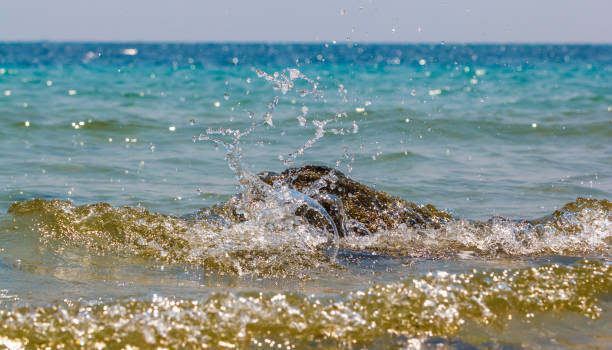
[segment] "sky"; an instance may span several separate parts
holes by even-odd
[[[612,43],[612,0],[448,0],[444,1],[382,0],[310,0],[306,1],[282,0],[96,0],[0,0],[0,41],[76,41],[229,42],[347,42],[481,42]]]

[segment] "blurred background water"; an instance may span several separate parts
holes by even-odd
[[[141,205],[157,211],[180,214],[220,201],[236,191],[234,180],[220,153],[208,144],[193,144],[192,139],[207,127],[232,127],[248,125],[248,110],[261,115],[274,95],[282,96],[275,118],[276,126],[247,139],[253,146],[243,159],[257,171],[284,169],[277,155],[294,151],[313,133],[313,124],[301,128],[297,118],[304,104],[309,108],[307,118],[322,118],[346,112],[345,127],[355,120],[360,132],[343,136],[328,134],[295,164],[317,163],[332,166],[347,152],[354,156],[351,177],[417,203],[431,203],[465,217],[479,219],[497,215],[519,218],[540,216],[579,196],[611,197],[612,185],[611,175],[612,99],[612,46],[481,45],[385,45],[329,44],[323,45],[209,44],[82,44],[36,43],[0,45],[0,141],[3,212],[11,201],[34,197],[71,199],[79,203],[105,200],[117,205]],[[254,74],[256,68],[271,73],[291,66],[318,80],[325,98],[318,101],[293,95],[284,96]],[[338,169],[348,172],[344,162]]]

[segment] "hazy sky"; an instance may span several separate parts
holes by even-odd
[[[278,0],[165,0],[0,0],[0,41],[38,40],[83,41],[336,41],[385,42],[567,42],[612,42],[612,0],[448,0],[444,1],[380,0],[310,0],[306,1]]]

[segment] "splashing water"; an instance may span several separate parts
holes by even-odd
[[[331,226],[333,235],[328,237],[328,243],[333,243],[336,247],[332,256],[337,254],[340,236],[339,229],[329,214],[321,204],[311,196],[321,196],[316,189],[303,193],[284,186],[271,186],[262,181],[257,175],[247,170],[243,164],[240,140],[262,126],[274,127],[273,117],[275,109],[280,100],[276,95],[268,105],[268,109],[261,121],[251,123],[250,127],[244,130],[226,128],[206,129],[207,136],[201,135],[196,139],[202,141],[210,141],[225,148],[228,165],[234,173],[239,182],[241,189],[241,195],[238,201],[237,212],[247,219],[253,218],[260,222],[264,216],[275,218],[294,215],[299,208],[306,206],[320,214]],[[302,97],[311,94],[316,99],[322,96],[322,92],[318,88],[318,83],[294,68],[287,68],[288,76],[284,72],[269,74],[261,70],[257,70],[257,75],[274,84],[274,90],[280,90],[284,96],[295,87],[295,80],[300,79],[310,83],[312,88],[298,91]],[[333,118],[321,121],[312,119],[312,124],[316,126],[315,136],[304,143],[302,147],[285,157],[279,157],[285,164],[289,164],[298,156],[302,154],[325,135],[325,126],[330,122],[343,116],[339,114]],[[215,138],[210,137],[210,135],[232,136],[232,141],[228,142]],[[304,105],[301,110],[305,116],[308,112],[308,108]],[[249,111],[249,118],[253,118],[254,114]],[[353,121],[356,130],[356,125]]]

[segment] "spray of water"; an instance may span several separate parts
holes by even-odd
[[[238,180],[241,190],[241,195],[236,205],[238,214],[242,215],[248,220],[262,220],[262,217],[272,215],[276,217],[280,215],[290,216],[294,215],[298,209],[305,206],[315,211],[328,223],[332,230],[328,234],[328,243],[334,245],[333,258],[338,252],[340,233],[345,234],[344,226],[338,227],[330,215],[318,201],[319,197],[325,196],[325,200],[334,202],[341,208],[342,204],[340,200],[330,195],[323,195],[314,187],[305,192],[300,192],[290,188],[286,185],[277,184],[273,186],[268,185],[255,174],[249,170],[242,159],[241,140],[256,130],[262,127],[274,127],[273,115],[275,110],[281,98],[276,95],[268,104],[268,108],[259,121],[252,122],[249,127],[243,130],[227,128],[208,128],[204,134],[194,137],[194,141],[209,141],[224,148],[226,152],[226,161]],[[311,94],[315,100],[323,96],[317,82],[302,73],[298,69],[287,68],[284,72],[269,74],[261,70],[256,71],[258,76],[273,84],[273,88],[280,91],[284,95],[293,90],[303,97]],[[326,132],[325,127],[329,123],[347,115],[339,114],[329,119],[321,120],[312,120],[315,130],[315,135],[304,143],[299,149],[279,158],[287,165],[291,163],[324,136]],[[297,89],[295,84],[296,80],[303,80],[309,84],[309,89]],[[303,116],[298,117],[300,124],[304,125],[308,108],[304,106],[302,110]],[[231,141],[223,141],[217,136],[231,136]],[[254,118],[254,113],[249,111],[249,118]],[[337,134],[341,132],[333,129],[333,133]]]

